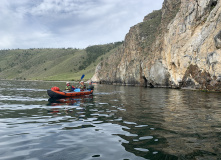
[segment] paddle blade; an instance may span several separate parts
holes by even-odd
[[[83,79],[85,75],[83,74],[81,78],[81,81]]]

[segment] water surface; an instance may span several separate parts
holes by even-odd
[[[70,159],[81,160],[101,159],[108,160],[141,160],[146,159],[157,160],[166,159],[170,160],[183,159],[215,160],[221,158],[221,93],[212,93],[183,90],[161,89],[155,89],[127,86],[95,85],[95,90],[93,96],[80,97],[56,100],[49,99],[46,90],[54,86],[65,89],[65,82],[49,82],[7,81],[0,81],[0,159],[13,159],[17,160],[21,159],[40,160]]]

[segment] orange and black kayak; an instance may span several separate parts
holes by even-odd
[[[54,89],[54,86],[52,89],[48,90],[47,91],[48,95],[52,98],[61,98],[70,97],[74,97],[86,95],[90,95],[93,94],[93,90],[86,90],[82,91],[76,90],[71,92],[65,91],[61,91],[57,89]]]

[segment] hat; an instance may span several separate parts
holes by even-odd
[[[66,82],[66,84],[70,84],[70,82]]]

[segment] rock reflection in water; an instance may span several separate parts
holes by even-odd
[[[168,152],[174,155],[181,155],[181,157],[191,158],[197,155],[203,156],[204,158],[211,159],[216,159],[216,156],[220,156],[221,150],[221,132],[220,128],[221,122],[221,114],[220,109],[218,103],[220,104],[220,100],[213,97],[217,97],[215,93],[208,93],[188,91],[174,91],[169,93],[169,97],[163,110],[164,112],[164,117],[165,121],[162,125],[163,132],[159,132],[162,137],[166,138],[169,146],[163,149],[166,152]],[[212,101],[210,96],[212,96],[214,99]]]
[[[126,130],[131,133],[139,135],[136,137],[130,137],[120,136],[130,142],[126,144],[123,144],[128,151],[138,153],[133,149],[140,151],[148,150],[152,155],[156,153],[161,152],[166,153],[167,157],[175,158],[182,159],[199,159],[203,157],[206,159],[215,159],[221,156],[221,108],[220,110],[221,102],[219,97],[220,93],[209,93],[178,90],[156,89],[144,91],[141,87],[139,95],[122,95],[121,98],[125,104],[126,112],[121,112],[122,119],[125,121],[131,121],[134,123],[121,123],[121,125],[125,125],[127,126]],[[141,155],[147,158],[152,156],[144,153]],[[163,153],[159,154],[162,159]],[[142,149],[136,149],[142,147]],[[142,126],[144,127],[137,127]]]

